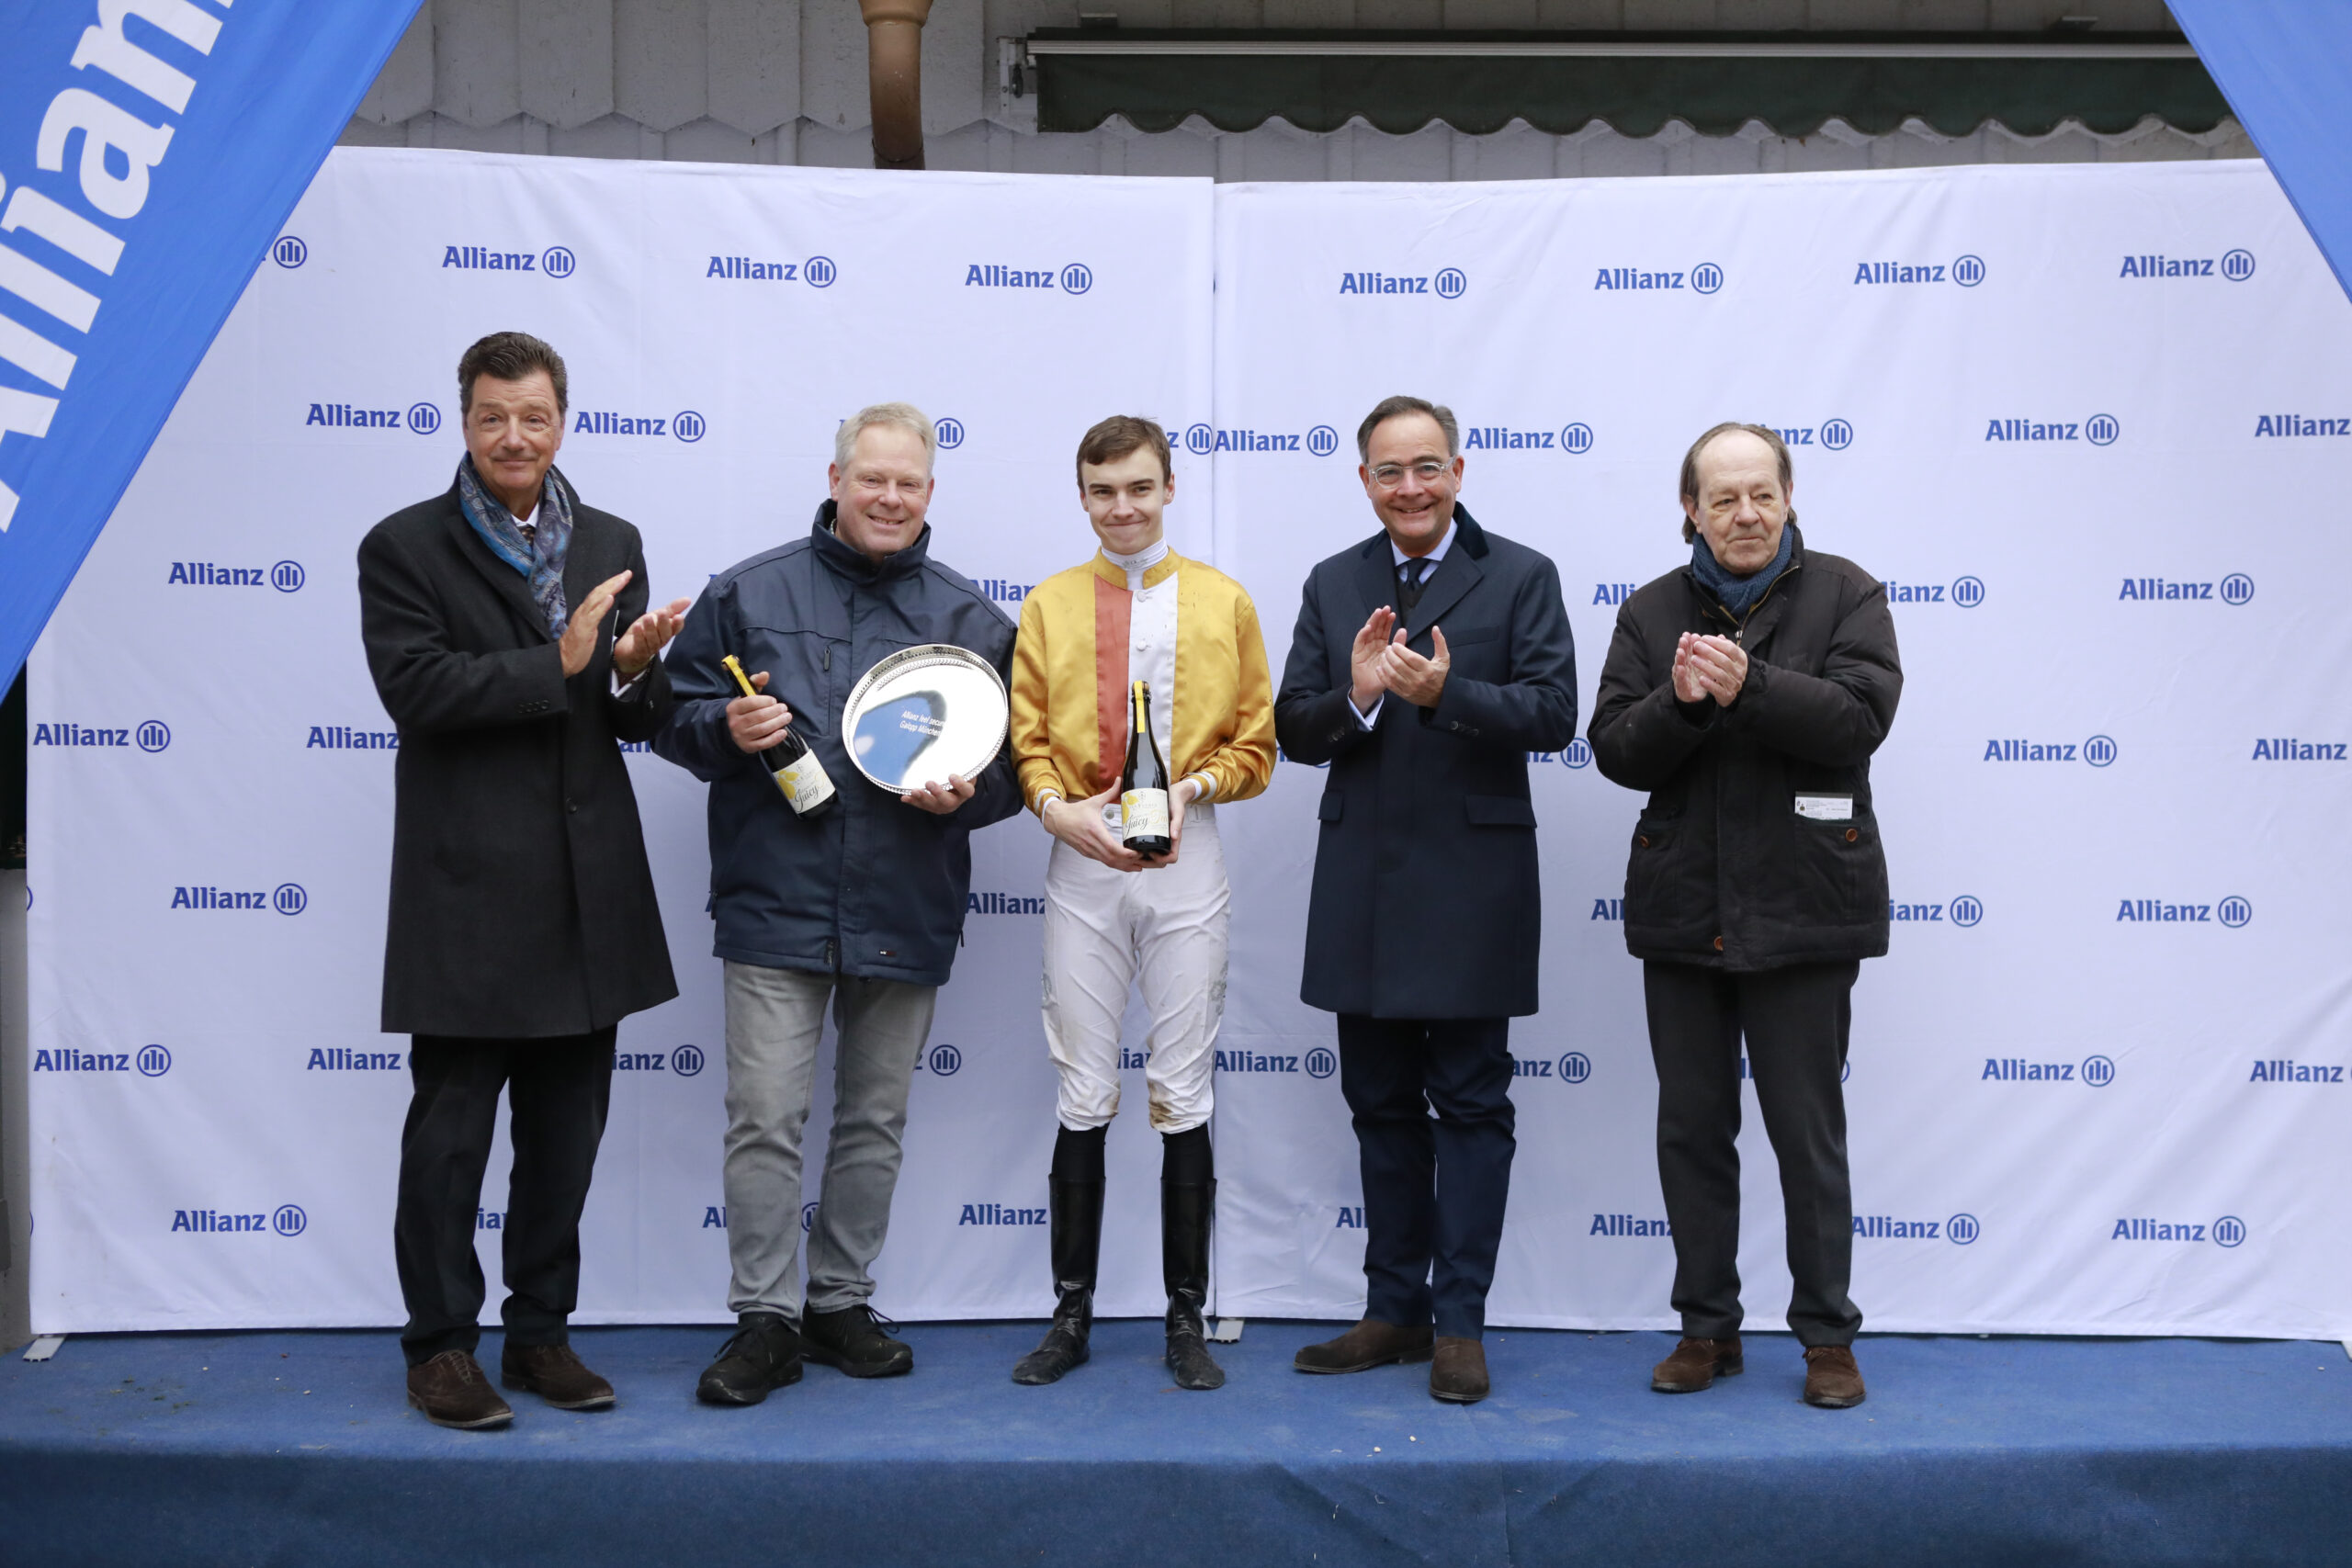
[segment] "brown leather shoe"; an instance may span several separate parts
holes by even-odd
[[[502,1427],[513,1420],[513,1410],[492,1388],[471,1354],[452,1348],[408,1370],[407,1401],[436,1425],[461,1429],[483,1429]]]
[[[1668,1358],[1654,1366],[1652,1388],[1659,1392],[1677,1393],[1705,1391],[1717,1376],[1736,1376],[1745,1371],[1741,1340],[1736,1336],[1722,1340],[1684,1337]]]
[[[1335,1339],[1302,1348],[1294,1358],[1295,1370],[1311,1373],[1351,1373],[1391,1363],[1414,1363],[1431,1359],[1433,1330],[1427,1325],[1407,1327],[1366,1318]]]
[[[1438,1336],[1434,1345],[1434,1357],[1430,1376],[1430,1392],[1433,1398],[1449,1403],[1468,1404],[1484,1399],[1490,1391],[1490,1382],[1480,1339]]]
[[[539,1393],[550,1406],[566,1410],[592,1410],[608,1408],[616,1402],[612,1384],[585,1367],[569,1345],[519,1346],[509,1343],[502,1351],[502,1382],[507,1389]]]
[[[1860,1404],[1866,1397],[1864,1384],[1850,1348],[1843,1346],[1822,1346],[1806,1349],[1804,1356],[1809,1367],[1803,1397],[1807,1404],[1826,1408],[1846,1408]]]

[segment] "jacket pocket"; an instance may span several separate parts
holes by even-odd
[[[1317,815],[1318,820],[1327,824],[1337,823],[1342,819],[1344,798],[1343,791],[1327,790],[1318,801]]]
[[[1792,914],[1799,921],[1846,924],[1868,921],[1873,911],[1872,886],[1878,883],[1881,862],[1875,821],[1864,809],[1849,818],[1823,820],[1793,815],[1789,818],[1795,837],[1796,862]]]
[[[1476,826],[1493,826],[1535,828],[1536,822],[1531,801],[1515,797],[1468,795],[1464,797],[1468,822]]]
[[[1626,876],[1623,916],[1628,922],[1654,926],[1679,925],[1688,915],[1675,868],[1681,823],[1646,812],[1638,819],[1632,838]]]

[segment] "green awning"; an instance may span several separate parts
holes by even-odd
[[[1546,132],[1569,133],[1598,118],[1626,136],[1648,137],[1676,118],[1708,135],[1726,135],[1753,118],[1787,136],[1811,135],[1834,117],[1870,135],[1892,131],[1915,116],[1944,135],[1967,135],[1990,119],[2023,135],[2042,135],[2071,118],[2103,134],[2126,130],[2151,114],[2182,131],[2208,131],[2231,111],[2203,66],[2177,35],[1696,35],[1055,30],[1033,32],[1025,42],[1042,131],[1084,131],[1119,115],[1148,132],[1170,130],[1197,114],[1224,131],[1247,131],[1277,116],[1306,130],[1334,130],[1359,115],[1384,132],[1408,133],[1437,120],[1470,133],[1490,133],[1520,118]]]

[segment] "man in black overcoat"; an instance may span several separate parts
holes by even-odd
[[[1805,1352],[1807,1403],[1834,1409],[1861,1404],[1865,1390],[1850,1348],[1862,1318],[1849,1295],[1852,1215],[1841,1083],[1860,960],[1887,952],[1889,881],[1871,795],[1870,760],[1890,729],[1903,682],[1885,588],[1850,560],[1807,549],[1795,522],[1790,455],[1779,434],[1762,425],[1720,424],[1691,445],[1679,477],[1690,563],[1646,584],[1621,606],[1589,734],[1599,769],[1615,783],[1650,794],[1632,837],[1623,908],[1627,947],[1644,964],[1648,1028],[1659,1084],[1657,1154],[1678,1266],[1671,1298],[1683,1326],[1677,1350],[1653,1370],[1654,1389],[1688,1393],[1744,1369],[1737,1264],[1742,1050],[1780,1168],[1793,1292],[1787,1320]]]
[[[485,1285],[475,1252],[477,1209],[502,1088],[509,1096],[514,1158],[504,1227],[502,1382],[568,1410],[608,1407],[615,1394],[568,1347],[579,1277],[579,1224],[605,1120],[617,1021],[677,995],[629,779],[617,742],[650,739],[673,705],[659,650],[678,630],[688,602],[650,611],[643,552],[634,525],[582,503],[552,463],[562,439],[568,382],[561,358],[536,337],[502,332],[474,344],[458,367],[467,452],[450,491],[377,524],[357,552],[364,641],[379,697],[399,728],[395,820],[381,1028],[412,1034],[413,1098],[402,1135],[394,1243],[409,1321],[402,1336],[410,1401],[437,1424],[470,1428],[503,1426],[513,1415],[473,1361]]]
[[[1540,882],[1526,754],[1565,748],[1576,731],[1574,649],[1555,566],[1547,557],[1483,529],[1455,500],[1465,470],[1453,413],[1423,400],[1397,396],[1380,402],[1359,428],[1360,475],[1383,532],[1319,563],[1309,575],[1276,706],[1277,739],[1290,760],[1329,767],[1311,898],[1301,998],[1337,1014],[1341,1084],[1359,1142],[1366,1229],[1364,1318],[1340,1338],[1298,1351],[1298,1371],[1335,1373],[1431,1359],[1431,1395],[1467,1404],[1489,1392],[1481,1340],[1515,1149],[1509,1020],[1536,1013]]]

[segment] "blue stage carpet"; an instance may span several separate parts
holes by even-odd
[[[589,1329],[575,1343],[622,1395],[612,1413],[567,1416],[516,1394],[517,1422],[503,1434],[435,1429],[403,1405],[397,1343],[385,1332],[75,1337],[49,1363],[0,1362],[0,1562],[12,1565],[382,1564],[2216,1564],[2352,1562],[2352,1362],[2332,1343],[1867,1337],[1859,1348],[1871,1398],[1845,1413],[1803,1406],[1800,1353],[1785,1335],[1750,1338],[1747,1374],[1696,1396],[1651,1393],[1645,1371],[1672,1343],[1665,1335],[1512,1332],[1487,1337],[1498,1393],[1470,1409],[1435,1404],[1420,1367],[1315,1379],[1290,1371],[1291,1352],[1326,1328],[1261,1321],[1220,1353],[1231,1382],[1213,1395],[1174,1392],[1159,1365],[1157,1324],[1101,1325],[1095,1361],[1053,1389],[1016,1388],[1007,1373],[1041,1325],[911,1325],[918,1367],[910,1378],[861,1383],[820,1367],[753,1410],[699,1407],[691,1386],[724,1334],[711,1329]]]

